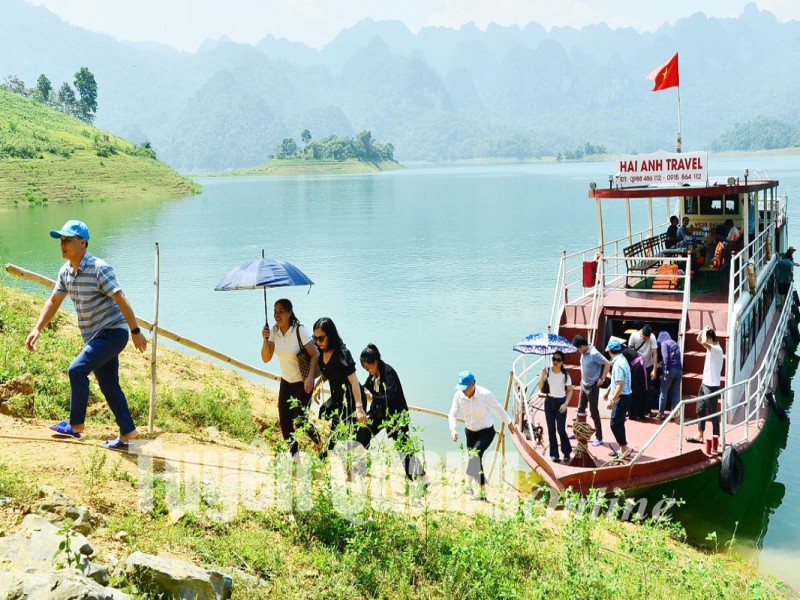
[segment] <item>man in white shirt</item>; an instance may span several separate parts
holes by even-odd
[[[699,391],[699,396],[712,395],[698,402],[697,407],[697,414],[701,419],[698,423],[698,436],[687,438],[688,442],[704,443],[705,415],[713,415],[719,411],[719,394],[714,394],[721,389],[721,375],[724,359],[724,354],[721,346],[713,329],[706,327],[697,335],[697,341],[706,348],[706,353],[701,387]],[[718,452],[718,440],[720,429],[720,415],[711,416],[712,432],[713,436],[710,444],[706,444],[707,453]]]
[[[733,242],[737,240],[740,234],[740,230],[736,227],[731,219],[727,219],[725,222],[725,226],[727,231],[726,241]]]
[[[469,483],[479,482],[480,492],[472,498],[479,500],[486,500],[485,487],[486,480],[483,469],[482,458],[485,451],[490,447],[495,435],[493,420],[490,413],[494,413],[502,422],[506,423],[511,434],[517,434],[518,430],[507,413],[488,389],[476,385],[474,374],[467,370],[459,372],[456,388],[448,418],[452,442],[458,443],[457,420],[458,413],[463,412],[465,423],[466,446],[471,455],[466,470]]]

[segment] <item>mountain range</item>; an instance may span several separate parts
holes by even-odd
[[[427,27],[414,34],[401,22],[362,20],[319,50],[269,35],[253,46],[223,38],[205,41],[195,53],[180,52],[161,44],[122,42],[106,35],[71,26],[43,7],[16,0],[3,0],[4,33],[0,38],[0,76],[17,75],[31,88],[43,72],[57,88],[85,65],[98,82],[97,126],[138,143],[149,141],[168,164],[183,171],[215,170],[255,165],[267,159],[285,136],[298,139],[305,128],[317,139],[331,134],[349,136],[367,129],[378,142],[393,143],[398,160],[445,160],[490,157],[527,158],[553,154],[592,142],[612,152],[641,152],[673,148],[678,125],[678,89],[652,93],[646,74],[680,52],[682,133],[684,150],[704,149],[737,127],[764,118],[795,128],[800,122],[800,80],[795,76],[800,48],[800,21],[782,22],[750,3],[738,18],[709,18],[699,12],[649,33],[603,25],[546,29],[534,22],[524,27],[489,25],[485,31],[470,23],[458,29]]]

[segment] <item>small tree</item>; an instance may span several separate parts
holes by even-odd
[[[301,135],[301,139],[305,147],[306,146],[310,143],[312,137],[309,130],[308,129],[304,129]]]
[[[77,104],[78,110],[77,116],[82,120],[88,123],[92,123],[94,119],[97,108],[97,84],[93,75],[86,67],[82,67],[75,75],[75,87],[81,97]]]
[[[284,138],[280,146],[276,148],[276,158],[285,158],[290,157],[296,155],[298,148],[296,141],[292,138]]]
[[[64,82],[59,90],[57,100],[59,109],[64,113],[75,116],[77,109],[77,99],[74,91],[68,82]]]
[[[52,88],[52,85],[49,79],[42,73],[37,80],[37,85],[33,93],[35,99],[45,104],[50,104]]]
[[[8,75],[4,80],[2,84],[0,84],[0,88],[4,89],[10,92],[23,96],[27,96],[27,91],[24,83],[20,78],[15,75]]]

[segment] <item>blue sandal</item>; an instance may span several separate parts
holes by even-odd
[[[48,427],[58,435],[71,437],[77,439],[81,437],[80,433],[74,431],[71,426],[67,421],[62,421],[57,424]]]
[[[115,438],[117,439],[104,441],[102,444],[103,447],[107,449],[127,451],[130,447],[130,443],[122,441],[120,438]]]

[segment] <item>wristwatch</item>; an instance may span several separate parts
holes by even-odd
[[[141,333],[141,331],[140,327],[137,327],[133,329],[132,328],[131,333],[132,335],[136,335]]]

